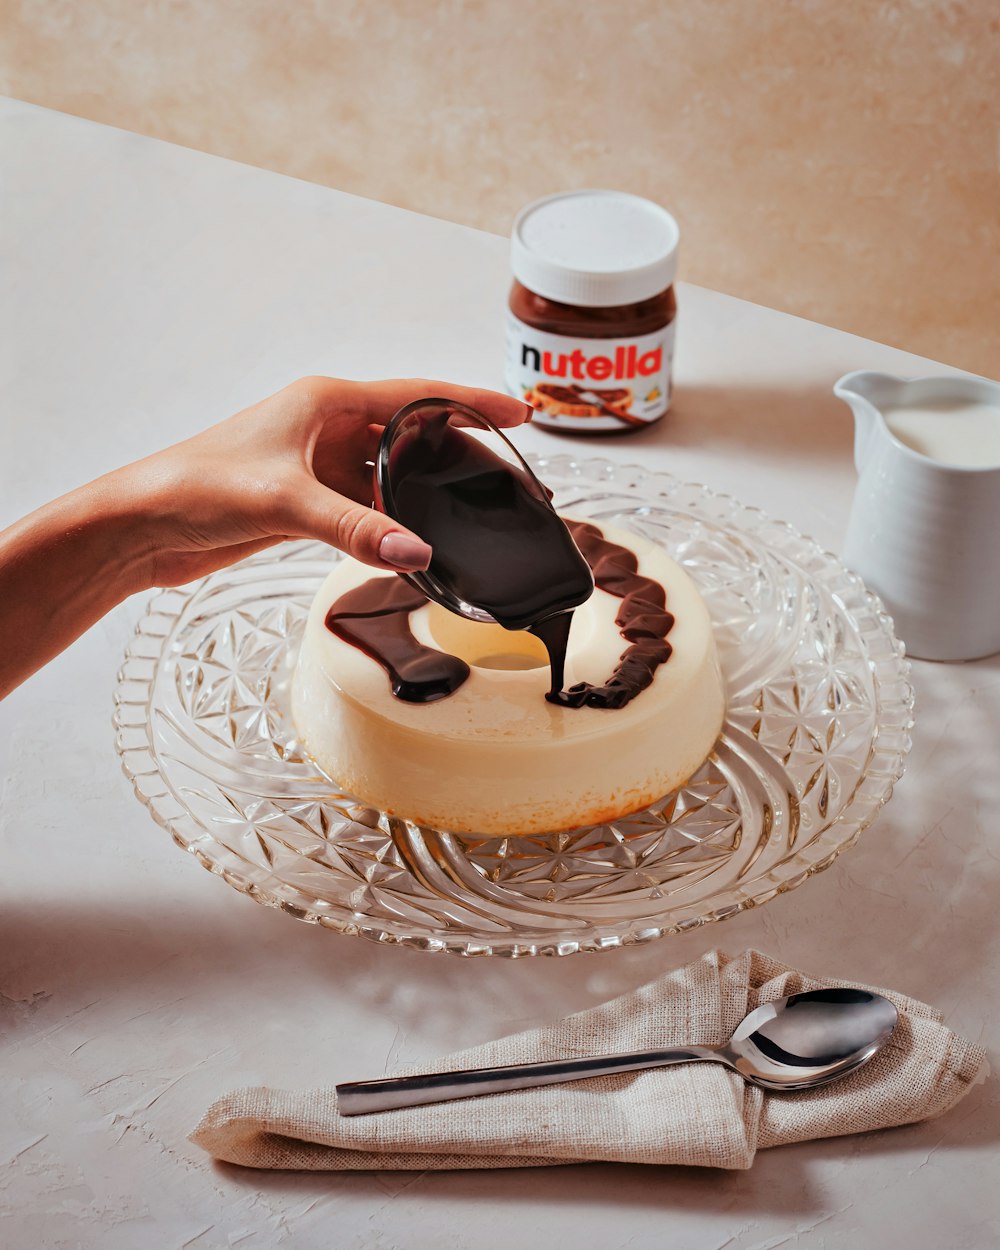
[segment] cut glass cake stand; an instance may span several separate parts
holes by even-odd
[[[459,836],[387,816],[345,795],[304,752],[287,711],[291,667],[311,599],[338,554],[318,543],[285,544],[209,577],[191,589],[163,591],[153,600],[126,655],[116,690],[116,746],[137,795],[177,844],[236,889],[305,921],[379,941],[467,955],[569,954],[643,942],[739,914],[803,883],[855,843],[891,795],[908,749],[913,698],[903,651],[878,600],[835,558],[789,527],[724,495],[635,467],[562,456],[528,458],[564,512],[633,530],[661,544],[693,576],[711,613],[727,690],[727,720],[713,754],[687,784],[637,814],[609,824],[531,837]]]

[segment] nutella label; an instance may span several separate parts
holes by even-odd
[[[624,427],[649,424],[669,410],[674,332],[674,322],[653,333],[635,337],[608,339],[577,338],[539,331],[508,314],[505,382],[509,392],[529,403],[552,424],[568,430],[619,431]]]

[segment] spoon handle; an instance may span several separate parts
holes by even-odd
[[[712,1047],[688,1047],[603,1057],[591,1057],[437,1073],[345,1083],[336,1086],[339,1114],[347,1116],[371,1113],[582,1079],[596,1076],[624,1073],[674,1064],[703,1060],[726,1061],[722,1055]]]

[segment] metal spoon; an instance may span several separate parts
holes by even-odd
[[[895,1006],[881,995],[853,988],[831,988],[795,994],[763,1004],[745,1017],[726,1046],[694,1046],[613,1056],[581,1058],[346,1083],[336,1086],[339,1113],[346,1116],[364,1114],[592,1077],[705,1060],[723,1063],[752,1083],[772,1091],[805,1090],[848,1074],[869,1061],[891,1036],[899,1015]]]

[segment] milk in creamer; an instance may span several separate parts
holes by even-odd
[[[913,405],[884,406],[883,413],[887,424],[893,435],[903,444],[937,462],[958,467],[977,468],[1000,467],[1000,407],[980,402],[955,399],[942,402]]]

